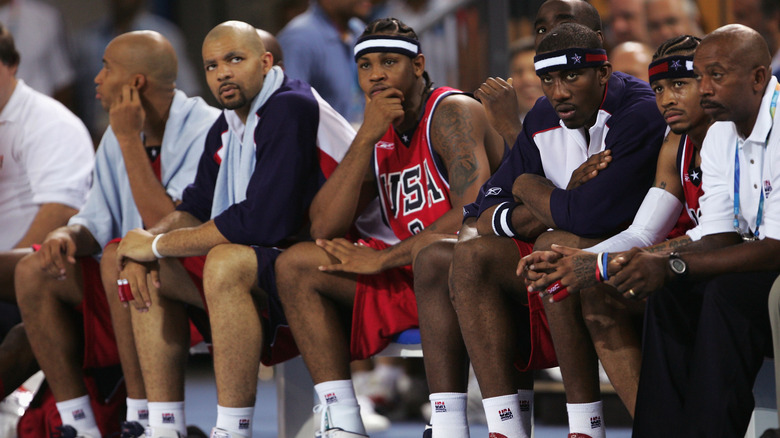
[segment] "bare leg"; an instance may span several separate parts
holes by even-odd
[[[581,292],[582,313],[596,351],[612,384],[632,417],[634,413],[641,363],[641,327],[645,303],[628,301],[606,291],[607,286],[588,289]]]
[[[510,239],[493,236],[483,236],[455,244],[450,280],[452,302],[457,313],[460,328],[484,398],[496,397],[515,393],[518,387],[530,390],[528,381],[521,385],[514,363],[522,358],[519,346],[519,334],[517,330],[516,315],[520,302],[527,300],[524,286],[514,273],[520,257],[515,243]]]
[[[277,284],[287,318],[299,349],[315,384],[330,381],[350,379],[350,347],[349,326],[345,326],[342,317],[351,314],[356,285],[356,281],[352,276],[323,273],[317,269],[318,266],[336,262],[326,252],[312,243],[303,243],[294,246],[284,252],[276,261]]]
[[[112,323],[127,390],[128,397],[132,399],[146,399],[143,379],[134,341],[130,309],[126,307],[119,301],[116,282],[119,276],[116,266],[116,249],[119,244],[110,244],[104,250],[100,265],[101,271],[101,277],[111,315]]]
[[[17,263],[24,257],[33,252],[31,249],[17,249],[4,252],[0,252],[0,301],[16,303],[14,280],[14,274]]]
[[[148,312],[142,313],[132,309],[131,314],[134,338],[147,396],[149,402],[184,401],[184,373],[189,346],[189,327],[185,303],[202,308],[204,307],[198,291],[178,259],[161,259],[160,264],[160,275],[161,287],[159,291],[150,288],[151,305]]]
[[[424,361],[429,390],[431,393],[452,392],[463,393],[467,392],[469,359],[461,334],[457,316],[451,300],[448,280],[456,238],[447,238],[432,243],[418,251],[414,260],[414,289],[416,295],[423,351],[425,350]]]
[[[204,273],[204,289],[208,306],[214,352],[214,363],[218,394],[218,402],[221,407],[249,407],[255,404],[257,382],[263,338],[260,303],[265,301],[264,295],[257,287],[257,259],[254,250],[246,245],[218,245],[209,252]]]
[[[48,382],[57,401],[71,400],[88,394],[83,382],[82,366],[83,334],[78,315],[73,308],[83,300],[83,293],[80,261],[73,265],[67,263],[66,279],[58,280],[41,271],[38,252],[25,257],[18,263],[15,275],[17,299],[23,318],[27,335],[38,362],[46,375]]]
[[[2,382],[2,394],[0,394],[0,398],[4,398],[10,394],[30,377],[40,369],[34,356],[25,331],[24,325],[21,323],[13,327],[0,345],[0,378]]]

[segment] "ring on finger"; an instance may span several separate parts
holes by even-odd
[[[637,297],[636,296],[636,293],[632,290],[634,289],[630,289],[626,292],[633,298]]]

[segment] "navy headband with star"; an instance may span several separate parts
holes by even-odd
[[[569,48],[560,50],[539,54],[534,57],[534,62],[536,74],[540,76],[549,72],[574,69],[579,68],[598,67],[604,64],[608,60],[606,50],[600,49]]]
[[[660,79],[677,78],[694,78],[693,65],[693,56],[670,56],[652,62],[649,66],[649,82],[651,83]]]
[[[354,47],[354,58],[356,62],[362,56],[368,53],[386,52],[402,54],[414,59],[421,52],[420,43],[416,40],[398,35],[375,34],[359,38]]]

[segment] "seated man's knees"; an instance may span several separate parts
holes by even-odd
[[[441,240],[432,243],[419,250],[414,260],[413,270],[414,270],[415,291],[418,296],[427,291],[443,282],[445,287],[453,255],[454,247],[454,241]]]
[[[279,294],[282,298],[294,295],[301,290],[320,273],[318,267],[328,262],[325,252],[315,244],[310,242],[303,242],[295,245],[282,252],[277,259],[275,263],[275,269]]]
[[[17,303],[21,306],[29,304],[38,300],[43,295],[47,293],[42,286],[48,276],[41,268],[40,257],[36,252],[21,259],[17,264],[15,270],[15,286]]]
[[[492,264],[490,261],[497,255],[495,247],[490,245],[491,238],[478,238],[456,243],[454,247],[452,258],[452,268],[453,274],[468,273],[472,275],[483,276],[488,275]]]
[[[208,298],[210,291],[219,292],[228,289],[232,286],[239,285],[246,286],[247,290],[254,285],[257,273],[257,262],[254,250],[250,246],[231,244],[222,244],[211,249],[207,256],[203,273],[204,289]]]

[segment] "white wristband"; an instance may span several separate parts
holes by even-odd
[[[157,244],[159,240],[164,234],[159,234],[154,237],[154,238],[151,245],[151,249],[156,258],[159,259],[164,258],[164,256],[160,254],[157,248]]]

